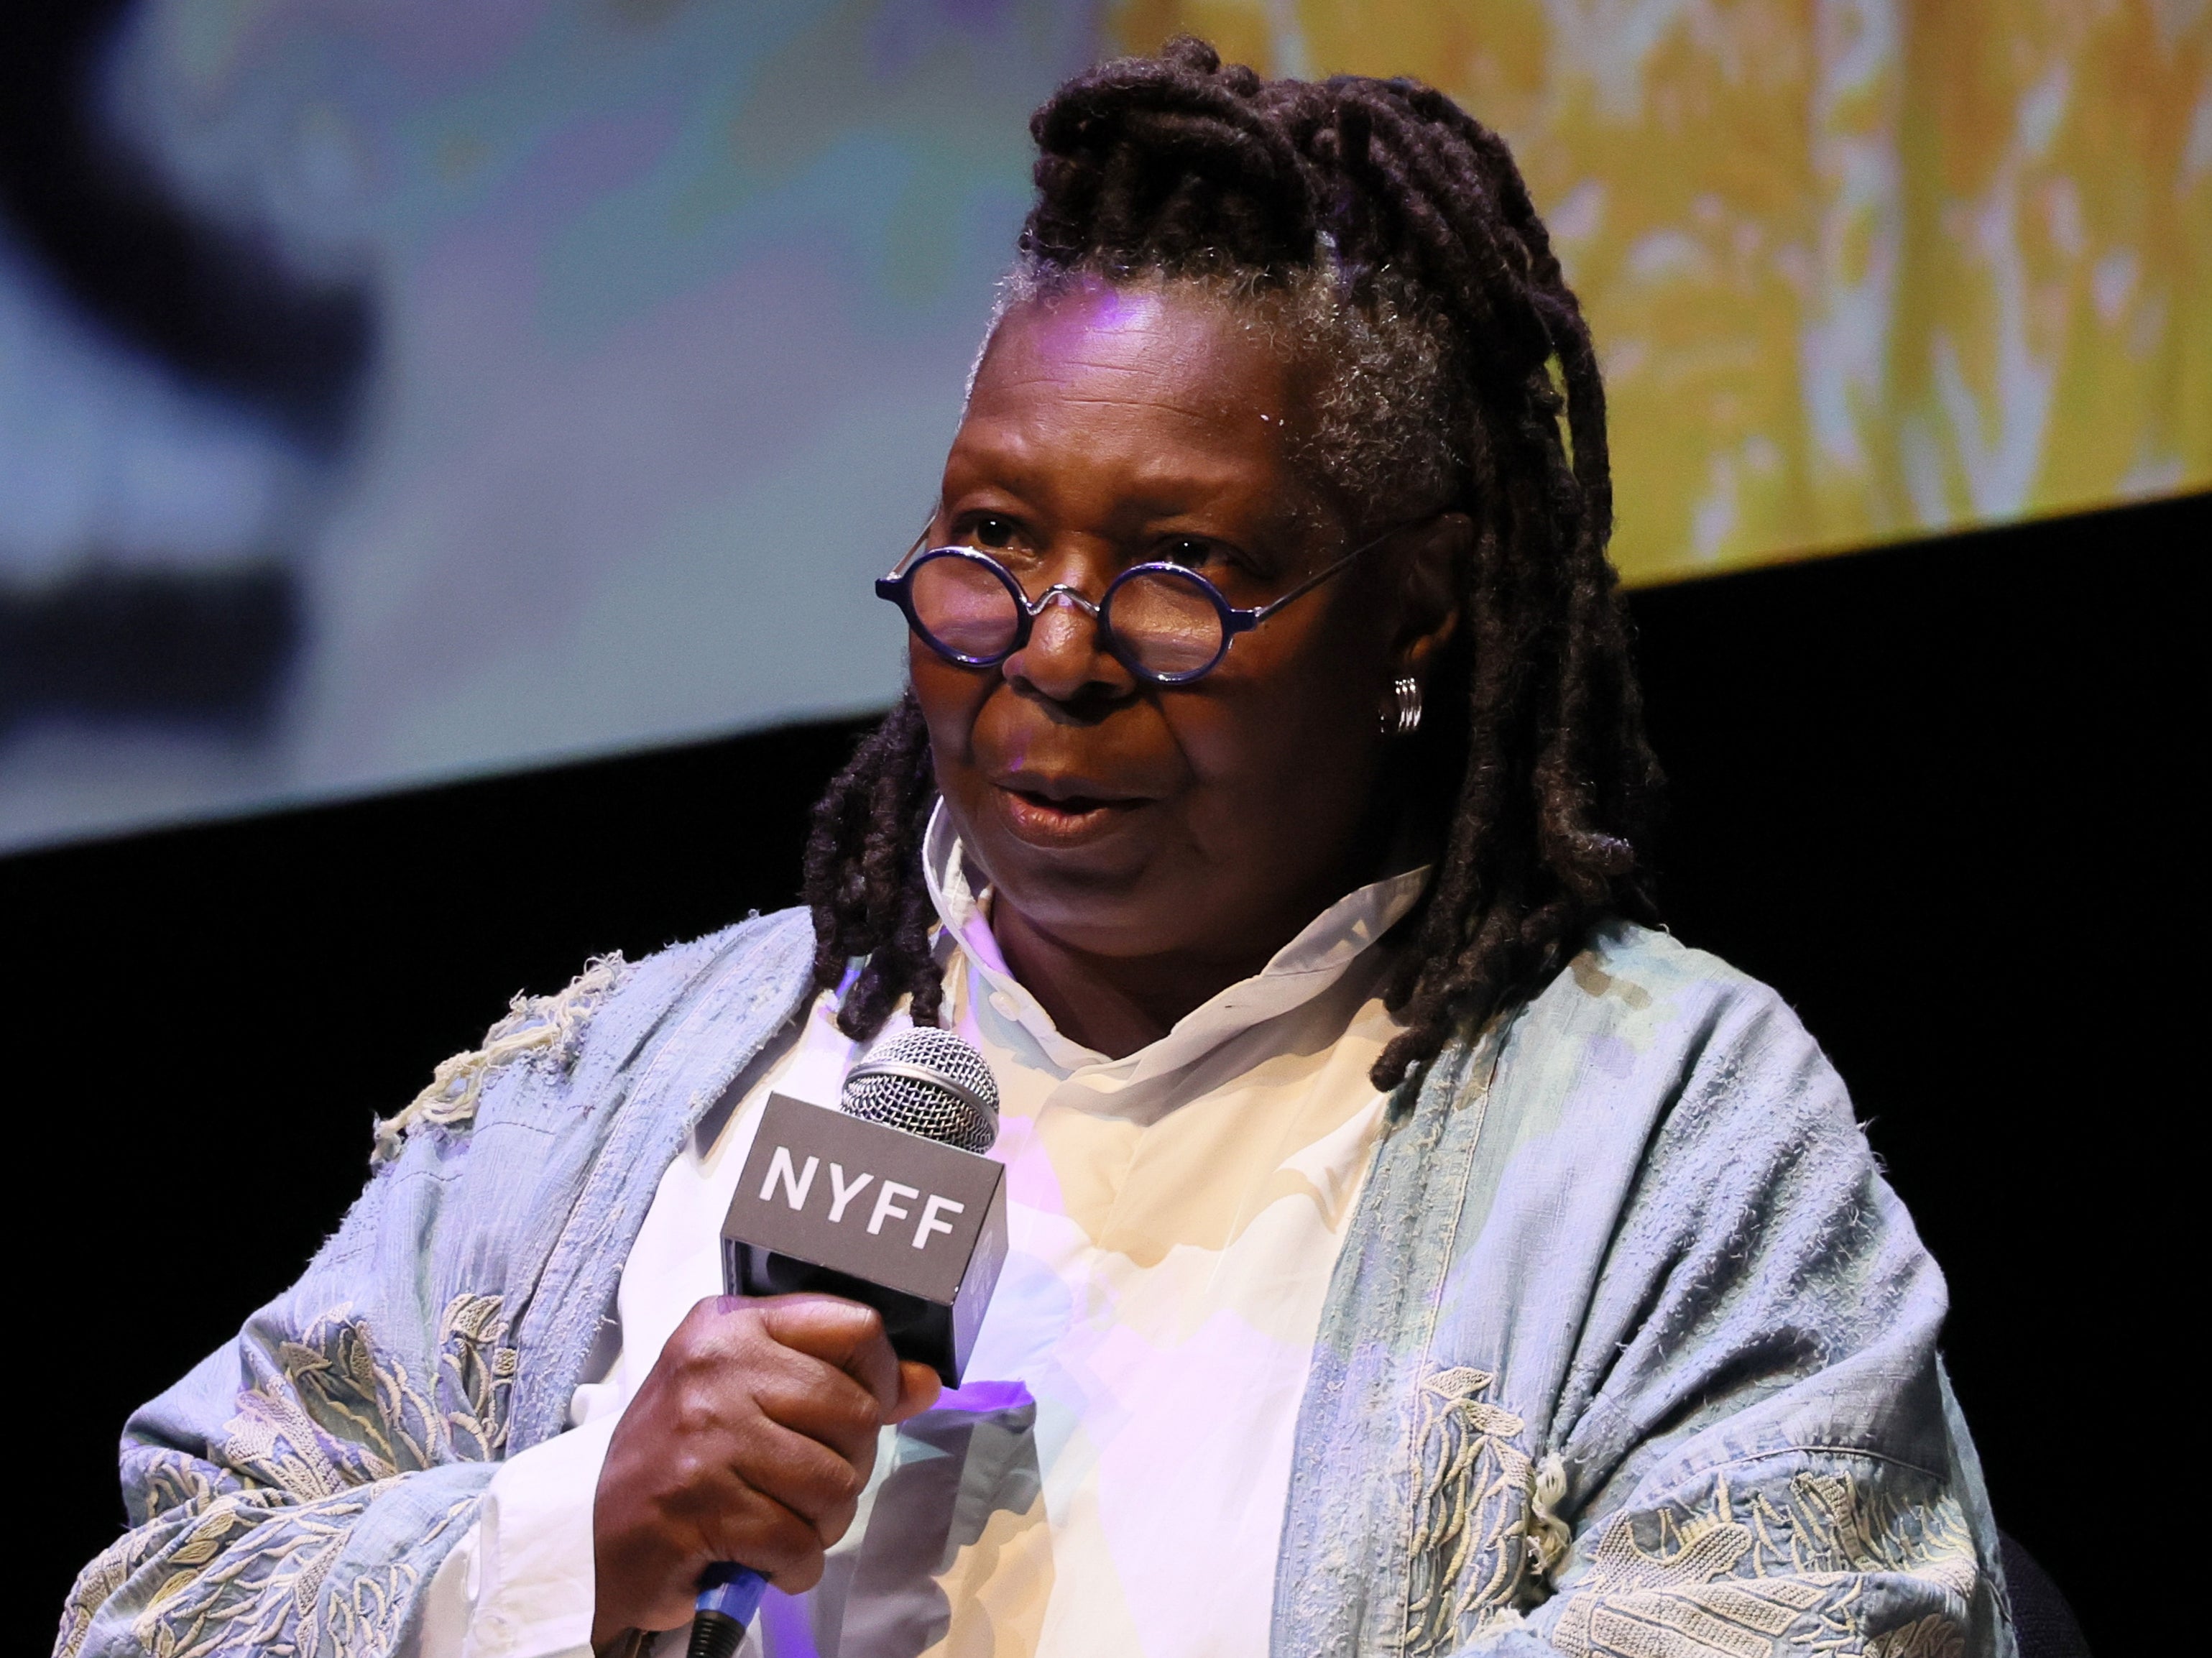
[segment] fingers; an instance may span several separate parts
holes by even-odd
[[[701,1515],[698,1531],[713,1558],[745,1565],[767,1576],[775,1586],[787,1593],[801,1592],[819,1580],[825,1550],[850,1523],[854,1505],[843,1503],[842,1516],[825,1537],[823,1525],[802,1515],[757,1485],[741,1485],[726,1496],[711,1514]]]
[[[762,1417],[769,1423],[801,1436],[857,1469],[863,1480],[872,1466],[883,1411],[876,1397],[844,1373],[805,1354],[787,1353],[781,1363],[763,1366],[751,1379],[750,1391]]]
[[[769,1418],[756,1418],[732,1436],[730,1471],[734,1478],[804,1519],[826,1545],[842,1535],[872,1467],[874,1437],[871,1431],[863,1463],[835,1451],[813,1435],[792,1430]]]
[[[780,1329],[843,1356],[865,1342],[865,1332],[881,1329],[872,1309],[822,1297],[818,1308],[781,1310],[777,1303],[721,1297],[700,1302],[670,1339],[655,1367],[683,1379],[685,1395],[708,1413],[746,1414],[749,1406],[849,1456],[866,1454],[882,1418],[883,1404],[874,1391],[841,1366],[781,1337]]]
[[[672,1336],[615,1430],[596,1497],[593,1522],[598,1607],[611,1627],[669,1628],[683,1616],[702,1564],[727,1559],[760,1570],[780,1588],[797,1593],[820,1579],[823,1550],[845,1534],[873,1467],[881,1425],[926,1409],[939,1390],[927,1366],[899,1363],[874,1310],[834,1297],[799,1296],[755,1301],[723,1297],[702,1301]]]
[[[837,1297],[801,1295],[752,1303],[762,1310],[765,1327],[779,1342],[836,1366],[871,1392],[881,1424],[896,1424],[932,1407],[942,1390],[941,1381],[932,1366],[897,1357],[874,1310]]]
[[[653,1422],[652,1400],[640,1394],[647,1412],[627,1412],[610,1448],[594,1501],[595,1643],[623,1628],[667,1629],[688,1622],[700,1570],[708,1560],[732,1560],[759,1570],[780,1587],[797,1593],[819,1580],[825,1540],[850,1524],[851,1505],[830,1498],[821,1502],[819,1516],[811,1520],[763,1488],[763,1485],[797,1496],[793,1481],[767,1470],[732,1467],[738,1448],[726,1436],[670,1431],[665,1413]],[[834,1461],[823,1448],[807,1440],[802,1445],[812,1457]]]
[[[815,1522],[752,1481],[710,1478],[690,1484],[679,1499],[665,1504],[665,1518],[696,1536],[702,1551],[709,1558],[732,1561],[775,1576],[799,1569],[826,1546]]]
[[[842,1370],[873,1395],[880,1412],[896,1406],[901,1395],[898,1362],[885,1335],[880,1316],[874,1309],[841,1298],[817,1295],[793,1295],[755,1303],[768,1333],[782,1344]]]

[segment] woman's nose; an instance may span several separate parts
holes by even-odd
[[[1104,648],[1096,613],[1073,581],[1065,581],[1047,591],[1042,607],[1032,621],[1029,640],[1003,665],[1007,678],[1055,701],[1072,702],[1091,696],[1125,695],[1133,685],[1127,669]]]

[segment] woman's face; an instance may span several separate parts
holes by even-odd
[[[1449,627],[1441,520],[1405,531],[1237,640],[1212,673],[1183,688],[1146,685],[1100,646],[1094,620],[1062,601],[1045,609],[1024,647],[994,669],[962,668],[911,641],[911,677],[929,727],[938,782],[965,845],[996,890],[1000,931],[1013,920],[1079,954],[1119,958],[1176,955],[1249,968],[1370,872],[1382,744],[1377,714],[1409,658],[1418,673]],[[989,347],[947,462],[933,540],[988,549],[1015,572],[1031,598],[1061,582],[1096,602],[1119,570],[1164,559],[1195,566],[1240,607],[1265,603],[1351,550],[1343,519],[1299,482],[1285,455],[1297,391],[1285,364],[1204,296],[1171,288],[1125,290],[1094,283],[1009,314]]]

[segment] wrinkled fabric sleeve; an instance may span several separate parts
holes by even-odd
[[[240,1338],[132,1418],[123,1446],[122,1477],[130,1529],[82,1572],[65,1605],[58,1658],[115,1654],[369,1654],[390,1651],[416,1594],[471,1516],[497,1466],[513,1351],[501,1345],[496,1299],[462,1297],[448,1306],[433,1330],[432,1360],[422,1369],[398,1358],[371,1321],[338,1304],[306,1320],[291,1318],[290,1297],[255,1315]]]
[[[366,1190],[293,1288],[250,1318],[238,1337],[131,1418],[124,1434],[120,1471],[129,1529],[81,1573],[64,1609],[57,1658],[127,1654],[185,1658],[275,1651],[295,1658],[383,1658],[410,1636],[441,1563],[472,1527],[501,1465],[558,1436],[635,1229],[691,1121],[787,1019],[804,988],[812,938],[805,914],[759,917],[633,964],[604,956],[560,993],[517,999],[477,1048],[440,1065],[428,1090],[379,1129],[375,1169]],[[540,1467],[574,1458],[580,1442],[538,1460]]]
[[[277,1651],[309,1658],[389,1653],[446,1553],[465,1532],[507,1449],[518,1363],[506,1287],[517,1216],[538,1203],[541,1147],[557,1143],[556,1124],[577,1114],[562,1095],[568,1067],[556,1054],[458,1071],[470,1110],[396,1135],[360,1198],[292,1288],[249,1317],[238,1336],[130,1418],[121,1443],[120,1475],[128,1530],[82,1570],[64,1608],[57,1658],[148,1654],[179,1658]],[[568,1006],[556,996],[525,1011]]]
[[[1942,1374],[1936,1346],[1948,1303],[1941,1274],[1879,1170],[1832,1067],[1778,997],[1748,984],[1723,1002],[1674,1104],[1659,1120],[1601,1266],[1543,1456],[1532,1466],[1526,1543],[1537,1605],[1463,1649],[1495,1657],[1551,1651],[1585,1658],[1765,1658],[1765,1655],[1849,1653],[1896,1658],[2009,1658],[2014,1649],[1981,1472]]]

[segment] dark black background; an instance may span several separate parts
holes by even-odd
[[[2202,558],[2212,541],[2212,499],[2198,497],[1654,590],[1633,599],[1655,737],[1674,782],[1661,894],[1674,931],[1778,985],[1835,1058],[1954,1291],[1948,1350],[2005,1526],[2051,1570],[2105,1653],[2150,1644],[2149,1585],[2133,1573],[2145,1504],[2194,1477],[2154,1459],[2186,1405],[2166,1388],[2191,1266],[2150,1236],[2180,1197],[2184,1046],[2201,1020],[2181,948],[2202,866],[2179,799],[2202,745],[2184,723],[2183,666],[2201,676]],[[807,805],[860,729],[832,724],[0,860],[1,1000],[18,1195],[11,1211],[17,1524],[10,1648],[44,1648],[70,1576],[120,1525],[112,1449],[127,1410],[173,1379],[295,1275],[362,1180],[371,1119],[410,1098],[443,1055],[471,1043],[517,988],[557,988],[588,955],[617,946],[634,956],[792,899]]]

